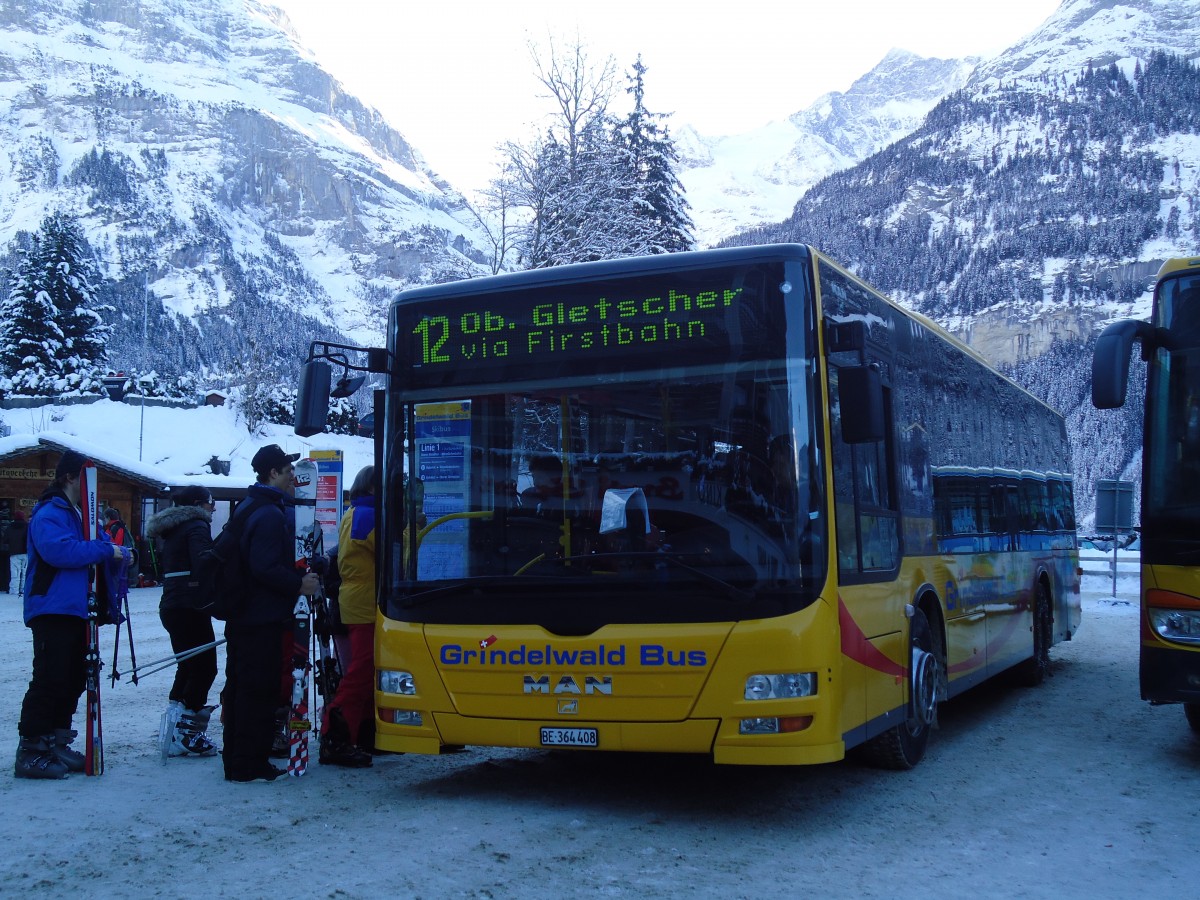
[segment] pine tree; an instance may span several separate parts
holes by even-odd
[[[613,124],[604,117],[596,117],[579,133],[574,165],[568,177],[557,179],[548,200],[548,219],[553,225],[547,265],[556,265],[616,258],[648,252],[633,201],[637,188],[634,172],[624,165],[619,147],[613,138]]]
[[[59,312],[59,321],[63,336],[63,353],[59,360],[64,392],[103,393],[102,379],[108,359],[107,346],[113,329],[104,322],[100,314],[94,286],[100,279],[77,221],[60,214],[48,218],[43,226],[44,242],[48,258],[45,289]]]
[[[4,376],[6,391],[16,394],[37,395],[44,394],[57,378],[59,370],[57,361],[63,338],[62,330],[57,321],[57,310],[40,284],[43,264],[41,242],[36,236],[33,245],[22,253],[23,259],[13,274],[10,292],[0,307],[0,369]]]
[[[674,171],[678,158],[667,129],[658,122],[664,116],[647,111],[644,102],[646,68],[638,57],[629,91],[634,101],[634,109],[625,120],[614,120],[608,113],[612,61],[597,70],[589,67],[586,53],[577,43],[565,61],[553,56],[545,67],[537,59],[538,76],[560,108],[555,122],[532,148],[509,144],[504,172],[508,182],[493,185],[493,195],[501,195],[524,212],[525,219],[514,240],[522,266],[533,268],[690,249],[693,245],[692,225],[682,187]]]
[[[636,190],[631,200],[634,206],[633,216],[641,224],[638,244],[645,243],[646,249],[637,252],[666,253],[692,249],[694,245],[693,226],[683,188],[675,172],[678,154],[666,126],[660,123],[665,114],[649,112],[644,105],[646,68],[639,54],[635,62],[627,91],[634,99],[634,108],[619,127],[615,137],[625,156],[624,165],[631,171]]]
[[[46,217],[14,274],[9,295],[0,308],[0,364],[7,377],[9,391],[19,394],[103,393],[103,367],[107,360],[107,342],[112,330],[99,316],[93,284],[99,279],[77,221],[62,213]]]

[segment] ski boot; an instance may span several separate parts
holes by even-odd
[[[181,701],[171,700],[160,718],[160,726],[158,736],[158,746],[163,763],[171,756],[184,755],[174,751],[178,740],[177,733],[177,725],[184,711],[183,703]],[[183,747],[180,742],[179,747]]]
[[[172,737],[171,756],[181,756],[188,755],[208,757],[216,755],[217,747],[209,738],[205,732],[210,720],[214,707],[205,706],[195,710],[185,709],[179,719]]]
[[[84,755],[70,746],[71,742],[78,736],[77,731],[65,727],[65,729],[55,729],[52,751],[57,759],[66,766],[69,772],[81,773],[85,771],[85,759]]]
[[[68,767],[54,754],[54,735],[47,735],[36,738],[20,737],[13,774],[18,778],[41,779],[66,779],[69,775]]]
[[[290,746],[288,724],[290,710],[286,707],[281,707],[276,710],[273,741],[271,750],[269,754],[270,758],[287,759],[290,755]]]
[[[350,739],[350,730],[339,708],[330,708],[328,716],[327,729],[320,737],[318,761],[324,765],[333,765],[351,768],[366,768],[374,765],[371,754],[354,745]]]

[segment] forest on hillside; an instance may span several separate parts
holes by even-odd
[[[1122,276],[1121,267],[1141,259],[1147,241],[1163,237],[1184,254],[1200,252],[1200,196],[1179,196],[1181,160],[1164,157],[1157,149],[1168,135],[1200,133],[1200,67],[1178,56],[1156,52],[1126,76],[1117,66],[1090,68],[1075,77],[1007,85],[982,93],[955,92],[936,105],[919,130],[854,167],[823,179],[800,200],[787,221],[746,231],[724,245],[794,242],[815,244],[904,305],[944,323],[996,308],[1032,320],[1062,306],[1094,307],[1130,303],[1145,293],[1145,279]],[[1135,365],[1130,401],[1119,411],[1097,411],[1090,404],[1090,368],[1094,336],[1081,341],[1057,341],[1046,355],[1021,361],[1006,370],[1020,384],[1066,415],[1075,452],[1077,503],[1082,518],[1090,517],[1097,478],[1136,478],[1141,438],[1140,398],[1144,389],[1144,370]]]
[[[1175,206],[1164,222],[1159,215],[1165,176],[1178,178],[1179,160],[1165,160],[1153,146],[1167,134],[1200,132],[1200,68],[1180,57],[1158,52],[1136,67],[1131,81],[1115,66],[1085,71],[1071,83],[1011,86],[977,97],[960,90],[939,103],[916,132],[856,166],[823,179],[800,200],[787,221],[746,231],[724,245],[794,242],[813,243],[903,304],[940,321],[997,306],[1016,307],[1044,302],[1047,262],[1064,261],[1052,282],[1049,299],[1057,303],[1129,302],[1142,293],[1145,285],[1104,276],[1105,271],[1139,258],[1144,242],[1160,235],[1177,242],[1182,254],[1200,248],[1200,198],[1188,197],[1184,214]]]

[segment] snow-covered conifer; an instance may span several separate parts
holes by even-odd
[[[566,60],[553,57],[547,65],[538,64],[538,76],[560,108],[555,122],[532,148],[509,144],[503,185],[495,185],[495,190],[526,215],[515,241],[523,267],[532,268],[689,249],[693,246],[692,227],[682,187],[673,170],[678,157],[666,128],[659,124],[662,115],[649,112],[644,105],[644,67],[639,56],[631,77],[634,108],[627,119],[615,120],[607,113],[611,90],[611,60],[598,70],[589,67],[586,52],[576,44]]]
[[[639,55],[634,64],[627,91],[635,101],[632,111],[619,125],[614,138],[624,154],[624,163],[636,188],[632,199],[632,218],[639,223],[638,253],[666,253],[692,249],[694,245],[693,226],[683,188],[675,172],[678,155],[668,129],[661,121],[666,115],[648,111],[645,106],[645,76],[647,68]]]
[[[8,296],[0,307],[0,362],[14,394],[53,395],[102,392],[103,367],[107,359],[107,340],[111,331],[98,314],[94,288],[98,276],[77,222],[62,213],[47,216],[13,276]]]

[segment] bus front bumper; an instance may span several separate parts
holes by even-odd
[[[1140,678],[1142,698],[1153,703],[1174,703],[1179,702],[1200,703],[1200,648],[1189,647],[1185,649],[1167,648],[1142,644],[1140,659]]]
[[[750,765],[801,765],[826,763],[841,760],[846,752],[843,741],[813,745],[812,737],[803,734],[743,735],[737,733],[737,719],[723,723],[713,719],[696,719],[679,722],[578,722],[482,719],[438,711],[433,716],[435,728],[421,728],[419,733],[402,733],[415,730],[377,721],[376,746],[382,750],[420,754],[439,754],[447,746],[488,746],[533,749],[561,749],[633,752],[688,753],[711,755],[717,764]],[[542,731],[545,727],[596,730],[596,747],[548,746],[542,742]]]

